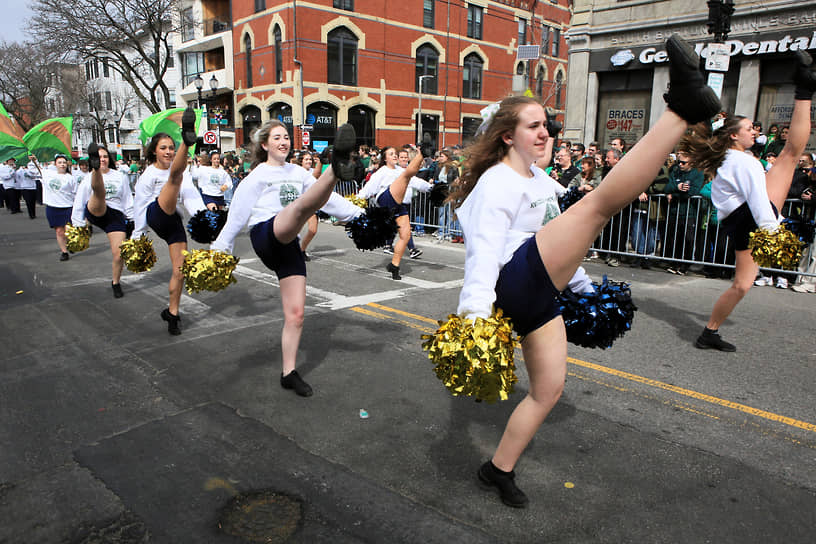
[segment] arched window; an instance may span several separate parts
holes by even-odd
[[[482,69],[483,63],[480,57],[476,53],[471,53],[465,57],[463,67],[463,87],[462,94],[463,98],[480,99],[481,95]]]
[[[340,84],[353,86],[357,84],[357,45],[358,41],[355,35],[344,27],[340,27],[328,33],[327,44],[327,53],[328,83]]]
[[[535,94],[540,97],[544,96],[543,95],[543,87],[545,75],[544,66],[539,66],[537,71],[536,80],[536,90]]]
[[[376,129],[375,123],[376,117],[376,111],[369,107],[364,105],[357,105],[349,109],[348,114],[348,121],[355,129],[357,137],[357,143],[361,145],[365,144],[371,146],[375,145]]]
[[[437,94],[438,90],[438,63],[439,53],[434,47],[428,44],[424,44],[417,49],[416,58],[416,71],[415,91],[431,94]],[[430,77],[425,77],[420,80],[420,76],[432,76]],[[420,89],[420,81],[422,81],[422,86]]]
[[[555,98],[556,103],[555,105],[557,109],[562,109],[563,105],[562,104],[562,91],[563,75],[560,70],[556,75],[556,79],[555,83],[556,87]]]
[[[281,49],[282,35],[281,30],[279,25],[276,25],[273,32],[274,36],[275,50],[275,83],[282,83],[283,79],[282,77],[283,69],[282,53]]]
[[[524,64],[523,62],[519,62],[517,65],[516,70],[516,74],[519,75],[524,75],[525,71]]]
[[[251,105],[247,105],[239,111],[243,121],[243,142],[245,146],[251,143],[251,139],[252,133],[261,125],[261,111],[257,106]]]
[[[253,87],[252,72],[252,40],[249,34],[245,34],[244,38],[244,42],[246,58],[246,87],[249,88]]]
[[[292,109],[290,105],[282,102],[276,102],[270,106],[268,110],[270,119],[276,119],[282,122],[286,127],[291,141],[294,137],[294,130],[292,113]]]
[[[325,145],[333,145],[337,124],[337,107],[327,102],[316,102],[307,106],[306,117],[306,122],[313,127],[311,134],[312,144],[317,148],[318,143],[325,143]]]

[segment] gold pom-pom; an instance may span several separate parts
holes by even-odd
[[[517,381],[515,373],[514,354],[515,342],[512,335],[512,326],[509,318],[505,318],[499,308],[488,319],[476,318],[475,323],[454,314],[449,315],[447,321],[440,321],[438,330],[433,335],[423,335],[423,349],[429,351],[429,357],[435,366],[434,370],[437,376],[454,396],[464,395],[474,397],[479,401],[493,402],[507,399]]]
[[[89,227],[75,227],[70,224],[66,226],[65,232],[67,240],[67,249],[72,252],[77,253],[85,250],[89,247],[89,243],[91,232]]]
[[[156,254],[153,248],[152,241],[143,234],[137,239],[133,239],[125,240],[120,246],[120,253],[125,265],[130,272],[137,273],[148,271],[154,266],[157,260]]]
[[[797,268],[802,256],[802,251],[806,244],[800,241],[796,235],[787,229],[783,224],[775,231],[760,228],[749,234],[749,247],[753,258],[759,267],[792,270]]]
[[[368,204],[367,200],[358,196],[354,194],[351,194],[344,197],[348,200],[353,204],[361,208],[366,208]]]
[[[239,259],[230,254],[215,250],[196,249],[190,252],[183,251],[184,261],[181,270],[186,282],[188,294],[205,290],[212,291],[219,291],[236,282],[233,273],[238,263]]]

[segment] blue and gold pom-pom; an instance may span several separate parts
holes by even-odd
[[[210,243],[216,239],[226,222],[227,218],[227,212],[223,210],[201,210],[190,218],[187,225],[187,229],[192,239],[199,243],[206,244]]]
[[[808,245],[813,243],[816,232],[816,221],[808,219],[803,214],[795,214],[787,217],[782,222],[793,234],[797,236],[800,241]]]
[[[185,280],[188,293],[203,291],[219,291],[236,282],[233,273],[238,263],[239,259],[230,254],[215,250],[196,249],[189,252],[183,250],[184,260],[181,270]]]
[[[796,269],[802,257],[802,251],[805,245],[795,234],[786,228],[784,224],[774,231],[760,228],[750,233],[748,247],[754,260],[758,266],[765,268],[774,268],[788,270]]]
[[[558,198],[560,210],[563,212],[571,206],[580,200],[584,195],[577,187],[572,187],[560,196]]]
[[[368,204],[367,200],[358,196],[354,194],[351,194],[344,197],[357,207],[363,208],[367,208]]]
[[[347,223],[345,229],[348,235],[353,241],[356,247],[361,250],[372,250],[386,245],[392,241],[397,233],[398,228],[395,220],[393,211],[387,208],[379,207],[367,208],[363,214],[361,214]]]
[[[601,284],[593,282],[594,292],[585,294],[580,294],[567,290],[559,294],[558,298],[569,342],[583,347],[592,348],[598,347],[604,349],[610,347],[614,340],[630,330],[636,307],[632,300],[628,283],[618,282],[610,282],[605,275]]]
[[[423,349],[429,351],[429,357],[435,366],[434,371],[437,376],[454,396],[472,396],[478,401],[494,402],[498,400],[506,400],[513,391],[513,387],[517,380],[515,373],[514,355],[515,341],[512,335],[512,326],[509,318],[505,318],[499,308],[488,319],[476,318],[475,322],[453,314],[449,315],[447,321],[439,321],[439,327],[434,334],[422,335]]]
[[[125,265],[130,272],[137,273],[148,271],[154,266],[157,260],[156,254],[151,240],[143,234],[137,239],[129,239],[124,241],[120,246],[120,253]]]
[[[89,246],[91,231],[89,227],[75,227],[69,224],[66,227],[65,232],[67,240],[67,249],[74,253],[80,252],[86,250]]]

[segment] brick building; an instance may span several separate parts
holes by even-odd
[[[421,141],[419,123],[421,110],[421,132],[436,148],[466,142],[480,124],[479,110],[513,91],[529,90],[543,97],[548,106],[563,110],[565,97],[566,49],[563,34],[570,17],[570,0],[522,0],[450,2],[435,0],[316,0],[309,2],[266,0],[236,0],[232,2],[236,143],[246,143],[252,130],[269,117],[283,119],[297,143],[301,142],[300,124],[311,125],[311,141],[316,150],[331,144],[336,126],[348,121],[355,126],[361,143],[391,145]],[[529,61],[517,61],[518,44],[540,44],[539,58]]]

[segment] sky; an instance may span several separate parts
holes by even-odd
[[[33,15],[29,8],[30,0],[3,0],[3,15],[0,19],[0,40],[7,42],[22,42],[29,37],[23,32],[26,26],[26,20]]]

